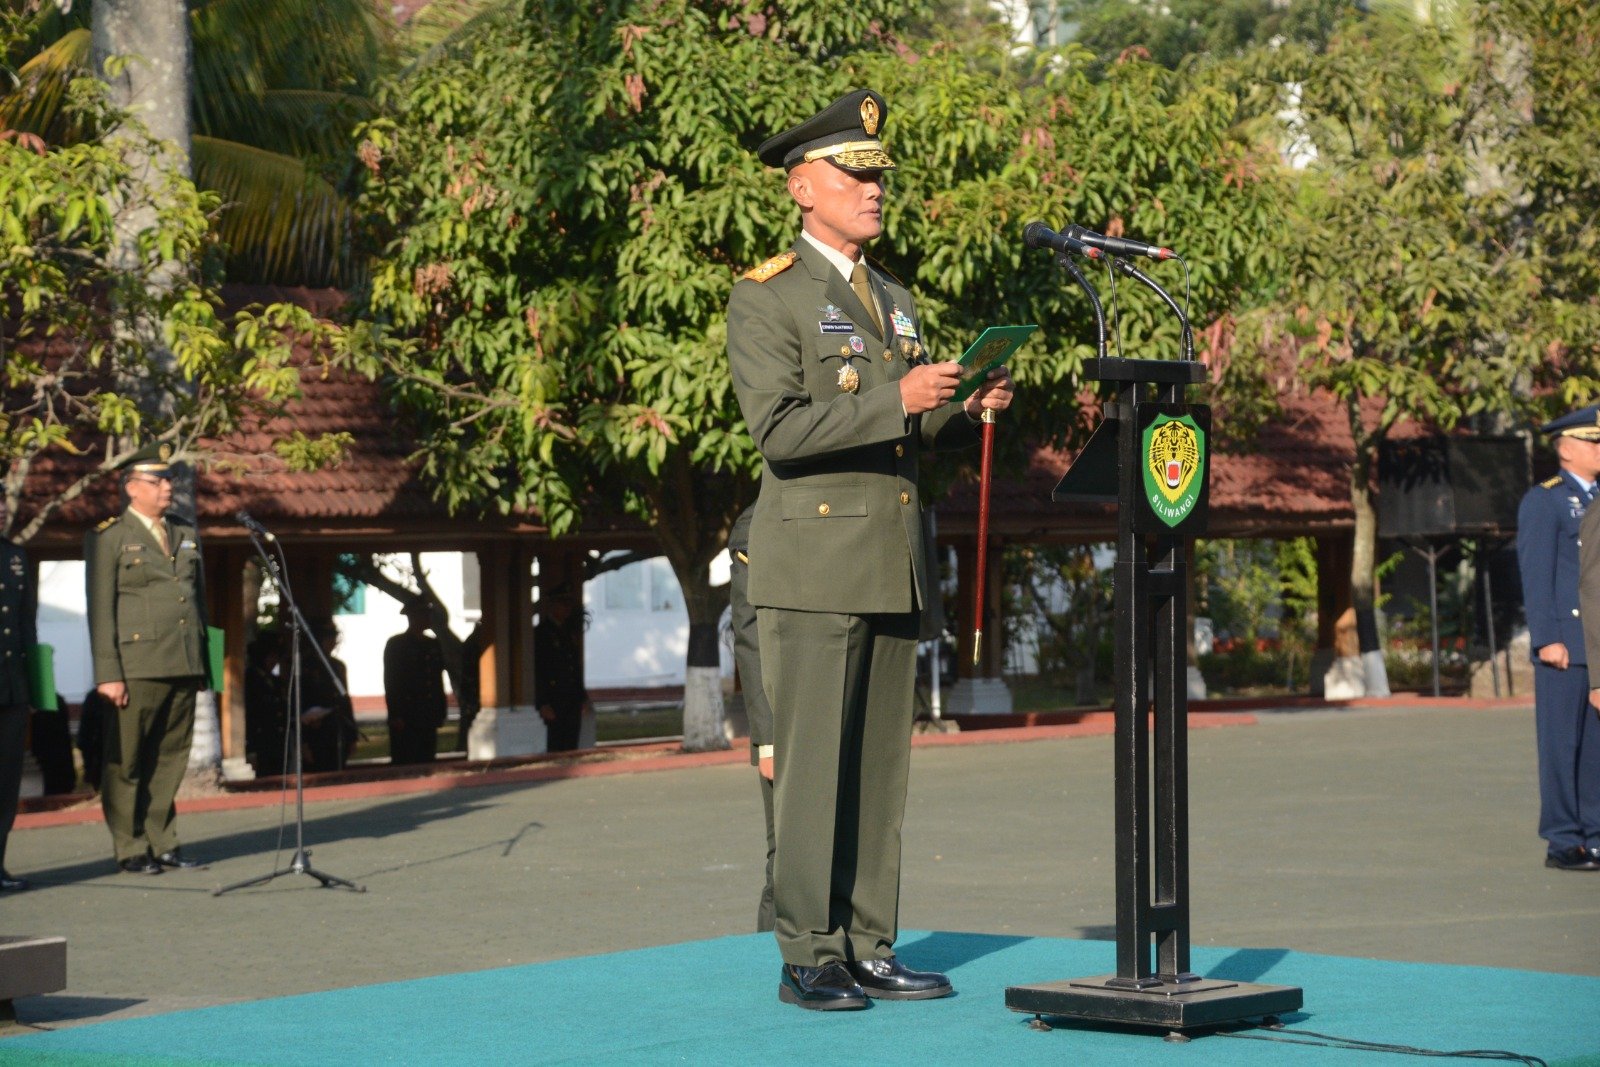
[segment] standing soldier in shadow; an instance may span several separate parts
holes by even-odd
[[[584,681],[584,666],[581,645],[582,611],[577,609],[577,598],[569,586],[559,585],[552,590],[548,603],[540,602],[540,621],[535,630],[534,645],[535,675],[535,705],[547,726],[548,736],[547,752],[571,751],[577,748],[583,714],[591,707]]]
[[[24,744],[29,720],[31,699],[28,666],[28,652],[36,643],[36,617],[37,595],[31,567],[24,551],[7,539],[0,539],[0,892],[29,889],[29,883],[8,873],[5,867],[6,844],[18,807],[24,759]],[[5,516],[4,504],[0,504],[0,520]]]
[[[173,499],[168,445],[149,445],[123,463],[127,510],[97,526],[85,539],[88,618],[95,685],[117,711],[106,723],[101,795],[106,824],[112,835],[117,865],[122,873],[161,874],[164,868],[194,868],[202,865],[182,855],[176,828],[175,797],[188,763],[194,723],[195,698],[206,677],[206,631],[202,561],[195,527],[166,513]]]
[[[447,703],[443,680],[444,666],[439,639],[429,632],[430,611],[427,603],[420,599],[407,602],[402,609],[407,622],[407,629],[387,640],[383,657],[385,698],[392,765],[433,762],[437,751],[437,731],[447,717]]]

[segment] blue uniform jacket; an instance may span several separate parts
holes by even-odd
[[[1537,663],[1539,648],[1559,641],[1568,649],[1570,664],[1586,664],[1585,643],[1579,604],[1579,530],[1585,509],[1584,494],[1575,478],[1565,471],[1531,488],[1519,504],[1517,549],[1532,658]]]

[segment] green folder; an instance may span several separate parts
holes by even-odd
[[[53,667],[53,646],[46,644],[36,644],[27,650],[27,666],[31,704],[36,710],[54,712],[59,710],[59,706]]]
[[[207,644],[209,675],[209,689],[218,692],[222,690],[224,678],[225,638],[223,629],[216,627],[207,627]]]
[[[993,326],[986,328],[968,348],[959,361],[962,371],[962,380],[951,402],[962,403],[983,384],[989,372],[1004,364],[1005,360],[1037,329],[1036,325]]]

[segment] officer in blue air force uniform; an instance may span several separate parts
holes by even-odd
[[[1541,802],[1539,834],[1547,843],[1546,866],[1563,870],[1600,870],[1600,722],[1589,705],[1589,676],[1580,603],[1580,528],[1600,476],[1600,408],[1597,404],[1548,422],[1540,431],[1552,439],[1561,471],[1528,491],[1519,507],[1517,548],[1535,677],[1536,729]]]
[[[924,546],[917,459],[922,451],[971,445],[982,408],[1003,409],[1011,402],[1010,380],[999,370],[963,404],[950,403],[961,377],[955,363],[928,363],[912,294],[863,256],[863,247],[881,232],[884,172],[894,166],[878,137],[888,106],[873,90],[856,90],[759,147],[761,161],[787,171],[786,188],[800,211],[802,234],[792,247],[745,274],[730,294],[727,331],[730,368],[742,412],[764,461],[760,493],[749,527],[748,599],[756,611],[761,677],[773,714],[775,856],[773,880],[775,933],[782,958],[779,998],[807,1009],[864,1009],[869,998],[932,999],[952,992],[946,975],[909,969],[895,957],[902,821],[907,787],[919,612],[937,592]]]

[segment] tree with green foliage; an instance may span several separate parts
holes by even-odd
[[[339,334],[293,305],[250,308],[224,320],[218,292],[206,272],[216,200],[176,174],[136,173],[130,160],[150,158],[164,150],[140,125],[106,107],[100,85],[85,77],[68,88],[68,107],[98,128],[121,130],[119,144],[90,139],[53,150],[32,135],[0,130],[0,237],[8,252],[0,261],[0,464],[5,505],[0,535],[27,542],[60,506],[115,473],[118,464],[145,439],[169,442],[179,459],[220,458],[215,440],[249,420],[275,416],[298,393],[299,375],[288,359],[294,339],[337,342]],[[42,459],[68,454],[84,456],[72,481],[47,500],[25,496],[28,477]],[[294,436],[279,444],[277,453],[294,467],[325,461],[338,441]],[[122,328],[131,318],[160,324],[160,346],[153,346]],[[171,402],[154,411],[117,385],[131,380]],[[125,243],[114,222],[120,211],[149,221]]]
[[[376,330],[365,369],[383,377],[420,429],[419,459],[450,505],[537,509],[557,534],[579,528],[580,518],[620,507],[647,522],[679,577],[691,623],[690,678],[715,670],[715,627],[727,594],[709,584],[708,567],[753,491],[759,462],[734,402],[724,354],[726,297],[739,273],[789,246],[799,226],[779,175],[759,165],[753,147],[858,84],[879,88],[891,103],[885,136],[901,166],[889,183],[886,234],[871,251],[915,289],[936,356],[955,357],[982,324],[1037,320],[1047,327],[1012,368],[1024,398],[1004,437],[1014,458],[1024,439],[1067,440],[1080,430],[1078,371],[1094,353],[1084,300],[1018,239],[1030,218],[1136,230],[1154,239],[1181,231],[1191,243],[1194,315],[1207,323],[1230,308],[1269,244],[1240,234],[1270,228],[1275,196],[1252,147],[1230,134],[1238,104],[1223,84],[1130,61],[1097,82],[1084,73],[1082,52],[1016,55],[1001,30],[977,41],[908,42],[899,32],[922,13],[915,5],[809,3],[778,14],[756,3],[618,2],[599,9],[568,3],[507,5],[490,27],[443,47],[388,93],[389,116],[364,128],[361,154],[369,171],[364,197],[381,245],[364,311]],[[1119,334],[1133,351],[1177,353],[1177,327],[1140,299],[1124,300]],[[686,746],[721,745],[720,700],[689,698]]]
[[[1583,254],[1594,247],[1597,201],[1592,171],[1572,167],[1572,159],[1594,158],[1595,107],[1587,80],[1597,74],[1592,31],[1585,43],[1580,2],[1488,5],[1470,31],[1478,46],[1465,50],[1455,29],[1384,12],[1346,28],[1320,52],[1287,46],[1256,57],[1273,99],[1265,112],[1291,115],[1290,137],[1310,162],[1301,174],[1282,281],[1245,333],[1263,342],[1257,374],[1295,387],[1325,390],[1343,407],[1354,444],[1348,483],[1356,523],[1351,585],[1371,694],[1388,692],[1375,620],[1376,514],[1374,478],[1379,444],[1404,420],[1445,433],[1463,424],[1499,425],[1546,391],[1592,391],[1597,357],[1593,266]],[[1544,73],[1545,83],[1529,77],[1526,56]],[[1508,45],[1520,58],[1504,62]]]
[[[139,81],[144,124],[190,160],[196,185],[221,197],[216,226],[228,260],[229,281],[316,285],[352,283],[360,269],[349,256],[352,221],[348,197],[341,187],[352,166],[352,129],[372,115],[370,89],[392,61],[391,31],[381,5],[370,0],[210,0],[165,6],[116,0],[74,3],[51,0],[0,0],[0,9],[14,28],[0,57],[0,127],[33,134],[56,146],[98,136],[82,112],[67,107],[71,80],[90,72],[94,56],[123,56],[119,77]],[[177,87],[153,91],[167,77],[187,88],[188,102]]]

